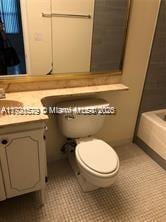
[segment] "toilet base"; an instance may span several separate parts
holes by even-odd
[[[81,187],[83,191],[84,192],[88,192],[93,191],[99,189],[101,188],[96,186],[92,184],[91,184],[82,176],[78,167],[77,164],[75,156],[75,152],[73,150],[71,153],[70,149],[67,153],[68,159],[73,171],[77,178],[78,182]]]

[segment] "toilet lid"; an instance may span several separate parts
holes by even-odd
[[[105,141],[95,139],[91,139],[87,141],[84,141],[78,144],[76,150],[77,148],[77,153],[80,159],[86,166],[95,171],[99,173],[106,174],[107,174],[111,173],[117,169],[118,161],[118,157],[116,153],[111,146],[104,142]]]

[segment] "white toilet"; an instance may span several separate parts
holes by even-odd
[[[81,110],[85,113],[89,112],[90,108],[108,108],[109,104],[105,100],[96,98],[97,99],[86,99],[76,100],[59,103],[57,106],[62,109],[75,108],[74,114],[62,114],[58,115],[58,123],[63,135],[70,139],[68,145],[66,145],[69,161],[75,173],[82,188],[85,192],[94,190],[103,187],[109,187],[115,181],[119,168],[119,159],[116,153],[112,147],[105,142],[99,139],[94,138],[93,135],[97,133],[103,125],[105,117],[105,115],[86,115],[76,113],[76,111]],[[75,143],[74,150],[70,147],[70,141],[73,141]]]

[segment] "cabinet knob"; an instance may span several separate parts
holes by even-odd
[[[8,140],[6,139],[2,139],[1,143],[4,145],[6,145],[8,142]]]

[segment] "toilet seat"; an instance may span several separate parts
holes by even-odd
[[[78,142],[76,148],[76,157],[78,162],[89,171],[97,176],[101,175],[105,177],[109,176],[115,173],[119,167],[119,159],[116,153],[112,147],[103,141],[98,139],[90,138],[86,138],[84,139],[78,140]]]

